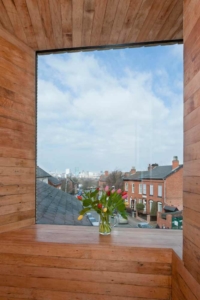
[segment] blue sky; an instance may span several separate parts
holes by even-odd
[[[119,169],[123,171],[129,171],[133,165],[138,170],[146,170],[149,163],[158,163],[162,165],[170,164],[174,155],[178,156],[181,163],[183,158],[183,49],[182,45],[148,47],[101,51],[58,54],[54,54],[38,57],[38,165],[50,172],[56,170],[62,172],[67,168],[87,171],[99,171]]]

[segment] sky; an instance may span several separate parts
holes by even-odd
[[[89,171],[99,172],[107,170],[111,172],[112,170],[130,171],[131,167],[135,166],[137,170],[146,170],[149,163],[157,163],[161,165],[170,165],[174,156],[178,156],[181,164],[183,160],[183,45],[171,45],[169,46],[162,46],[95,51],[42,55],[38,56],[38,135],[37,140],[38,154],[38,160],[37,164],[48,172],[64,172],[68,167],[72,172]]]

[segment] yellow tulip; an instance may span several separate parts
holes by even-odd
[[[103,212],[107,212],[107,208],[103,208]]]
[[[83,216],[84,215],[78,215],[80,216],[76,219],[81,220],[82,220]]]

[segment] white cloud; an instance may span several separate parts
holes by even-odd
[[[168,74],[162,70],[157,71],[161,84],[156,86],[154,73],[136,72],[127,68],[123,70],[120,77],[110,73],[103,62],[94,55],[81,53],[77,53],[66,56],[48,56],[44,58],[46,72],[52,76],[45,80],[48,74],[39,79],[38,86],[38,163],[46,167],[47,171],[56,170],[63,170],[69,166],[73,171],[75,167],[86,170],[100,170],[120,168],[122,170],[129,170],[133,164],[139,169],[146,169],[148,163],[156,162],[166,164],[171,162],[173,155],[179,155],[182,160],[182,95],[176,94],[167,81]],[[162,94],[169,98],[169,102],[163,101]]]

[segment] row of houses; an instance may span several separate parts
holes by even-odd
[[[171,165],[159,166],[157,163],[149,164],[147,171],[136,171],[134,166],[130,171],[123,174],[124,190],[127,191],[127,199],[128,205],[132,210],[136,211],[136,203],[144,203],[144,209],[141,215],[149,221],[152,220],[156,220],[159,226],[171,227],[170,225],[172,218],[172,214],[178,215],[182,214],[183,206],[183,165],[179,163],[178,157],[174,155]],[[99,182],[99,187],[101,188],[105,187],[107,178],[109,174],[106,170],[105,174],[100,177]],[[168,218],[167,214],[171,215]]]

